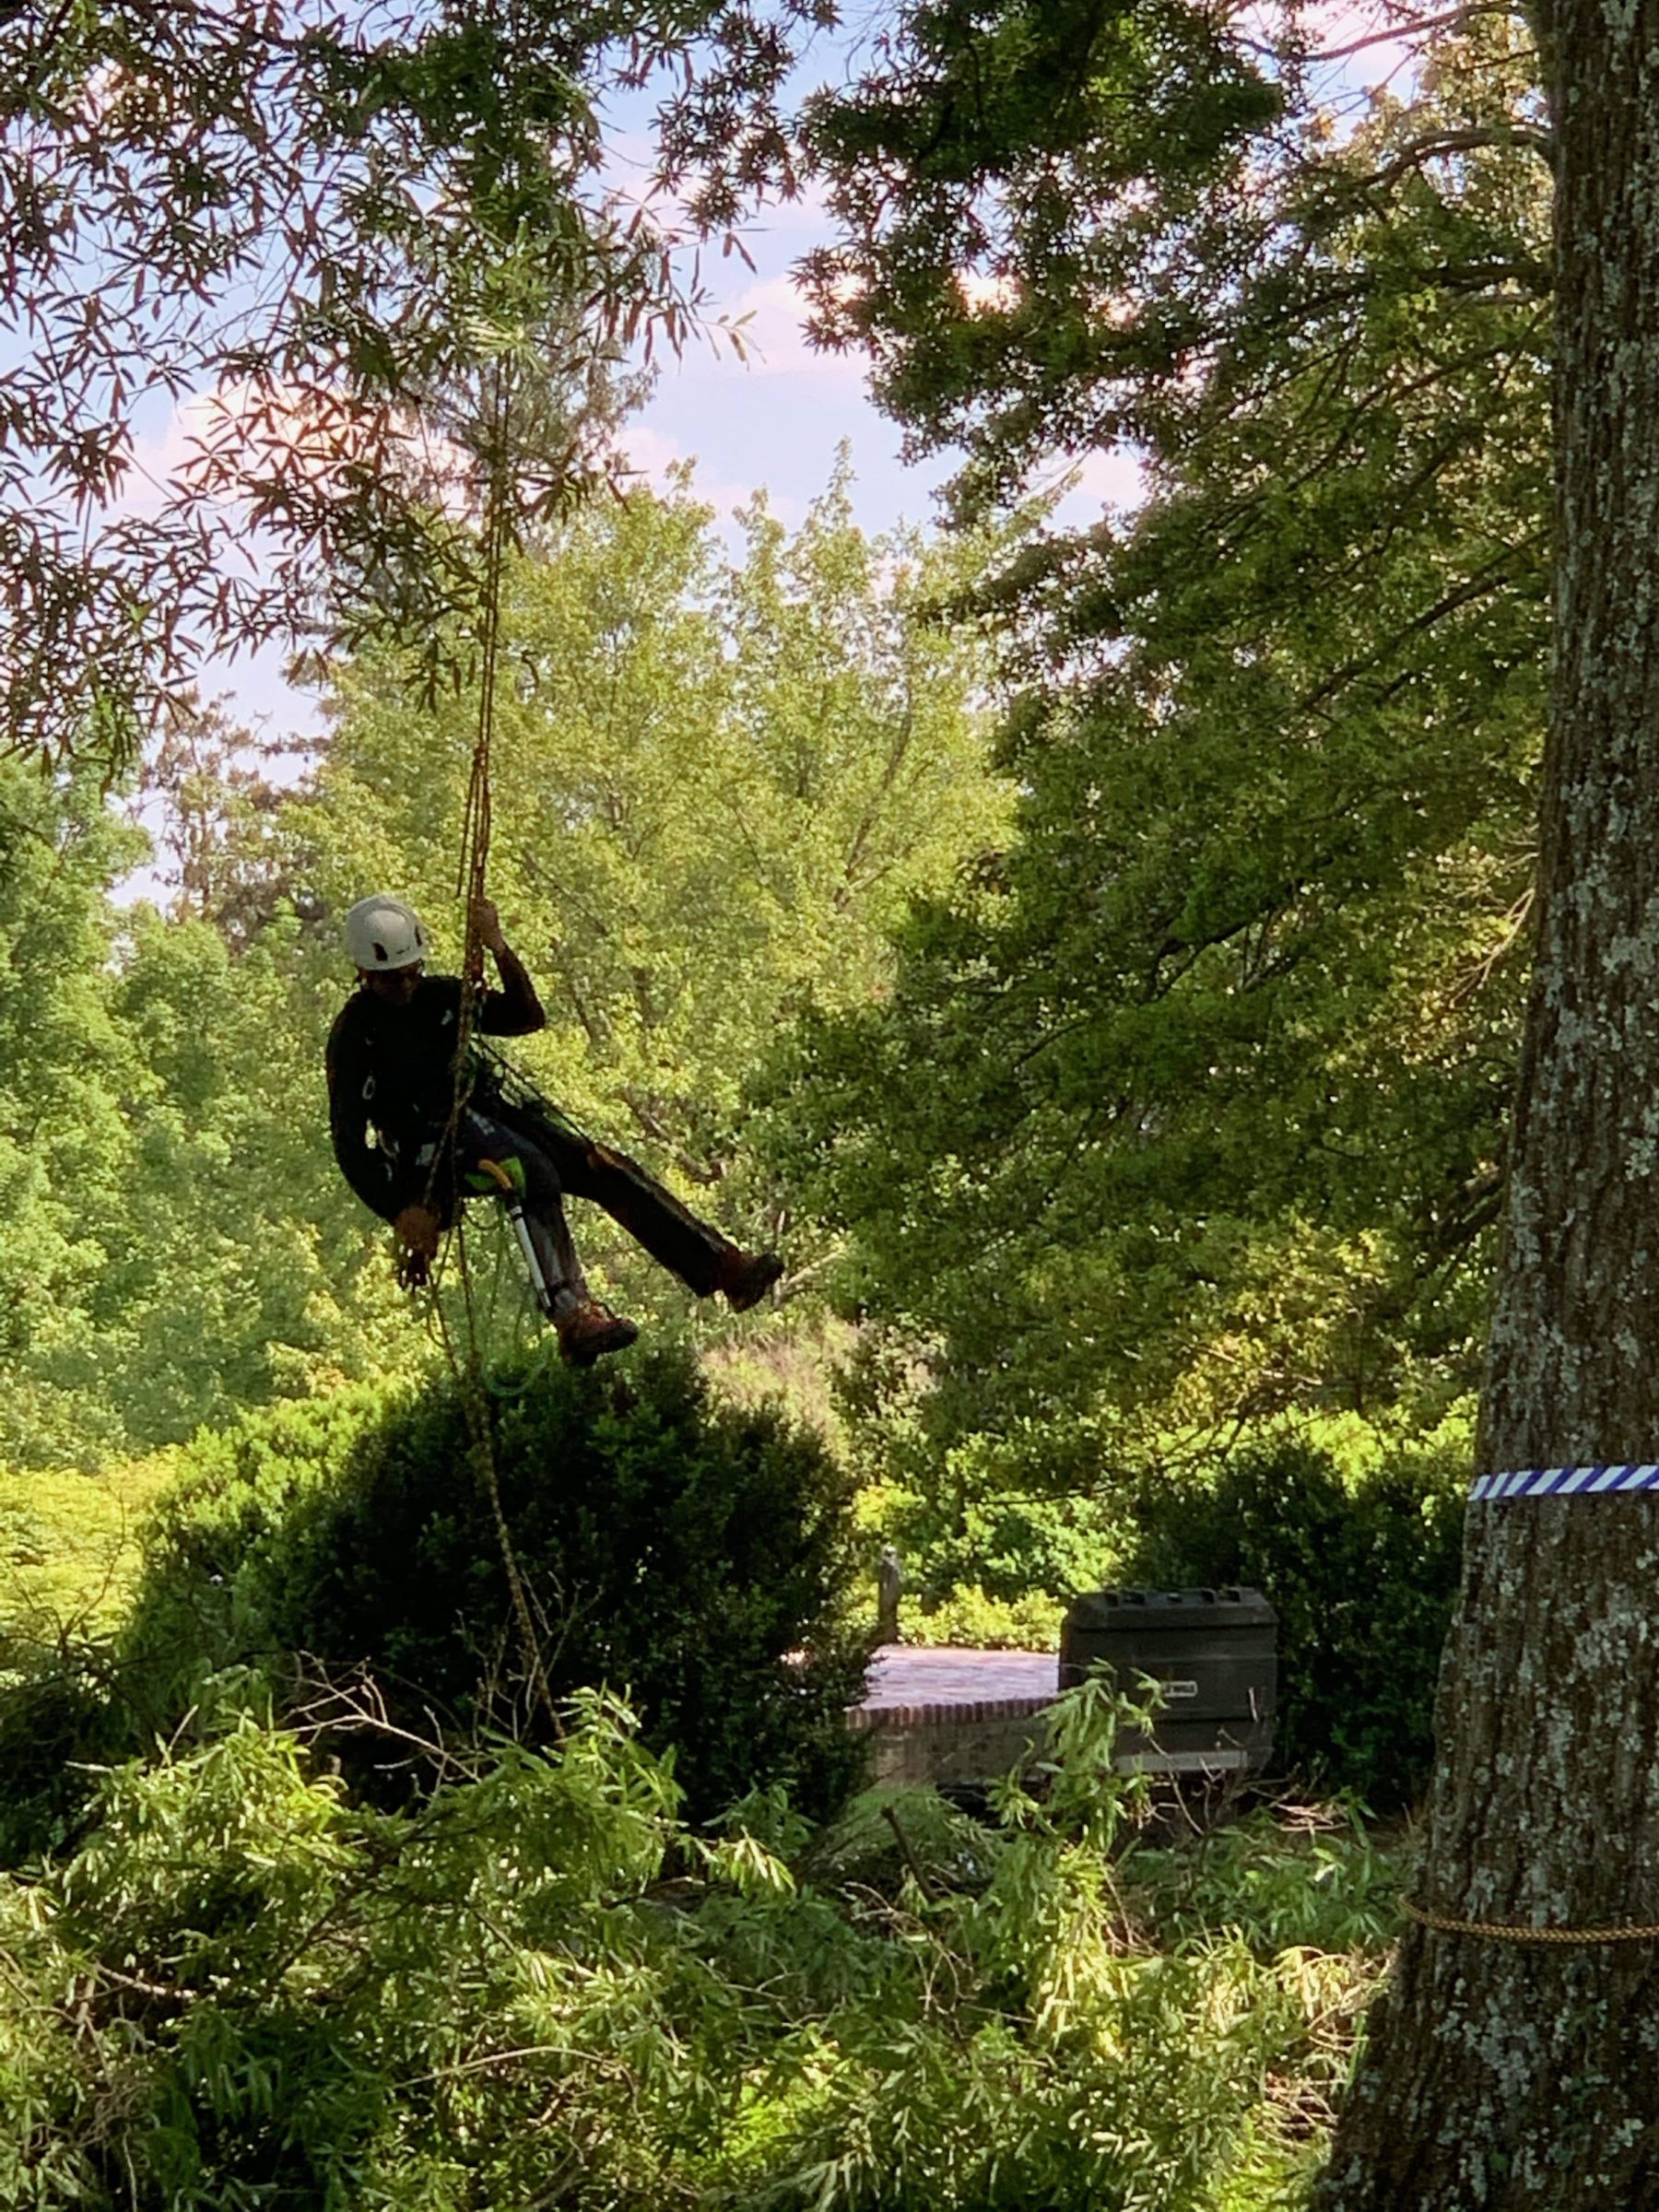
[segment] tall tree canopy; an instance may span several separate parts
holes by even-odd
[[[333,664],[334,724],[311,779],[283,787],[216,710],[198,712],[155,762],[147,797],[176,881],[169,912],[113,907],[108,892],[138,849],[88,773],[53,790],[20,761],[4,767],[0,886],[0,1196],[6,1207],[0,1273],[9,1323],[0,1354],[0,1460],[49,1463],[168,1441],[246,1406],[431,1359],[419,1311],[394,1292],[376,1226],[342,1183],[328,1151],[322,1041],[350,983],[337,918],[367,888],[396,886],[422,904],[447,965],[461,957],[453,869],[477,703],[467,689],[412,706],[394,654],[379,651]],[[564,1107],[646,1158],[737,1234],[777,1229],[791,1195],[749,1165],[747,1078],[800,1003],[853,1004],[885,987],[892,966],[886,931],[911,895],[940,892],[966,856],[1005,837],[1008,794],[986,762],[981,640],[926,620],[926,605],[972,579],[982,549],[869,538],[853,523],[844,473],[794,533],[755,506],[741,559],[725,556],[709,511],[686,490],[594,502],[509,565],[497,755],[495,890],[549,1007],[549,1030],[520,1053]],[[596,1224],[582,1224],[585,1250],[618,1265]],[[791,1230],[797,1271],[818,1255],[808,1236]]]
[[[792,1206],[787,1182],[760,1178],[744,1158],[751,1079],[784,1022],[808,1002],[850,1008],[886,989],[892,960],[888,934],[910,898],[940,893],[962,861],[1006,835],[1006,790],[990,771],[976,692],[987,672],[981,641],[929,619],[929,607],[972,579],[984,547],[929,549],[913,536],[872,540],[854,524],[845,467],[793,535],[758,503],[747,512],[742,560],[721,557],[707,510],[687,492],[599,504],[510,571],[504,614],[514,694],[499,703],[494,747],[493,886],[517,941],[547,988],[549,1030],[520,1053],[568,1109],[618,1141],[652,1149],[735,1233],[781,1235]],[[368,660],[339,670],[340,718],[311,805],[293,811],[294,830],[316,842],[313,880],[339,909],[377,881],[400,886],[440,917],[454,898],[453,854],[471,760],[472,701],[465,696],[414,715],[385,664]]]
[[[16,761],[0,763],[0,1368],[6,1383],[0,1407],[0,1454],[12,1457],[25,1442],[47,1458],[74,1453],[95,1413],[80,1394],[99,1358],[95,1304],[108,1255],[99,1230],[119,1206],[132,1137],[123,1111],[129,1058],[109,1008],[102,973],[108,958],[104,895],[110,876],[133,865],[143,841],[108,812],[94,776],[65,777],[49,785]]]
[[[1160,382],[1213,339],[1217,300],[1247,272],[1275,217],[1252,181],[1260,146],[1276,135],[1287,101],[1247,43],[1219,13],[1169,0],[907,0],[880,45],[877,64],[851,89],[818,95],[806,114],[806,141],[824,178],[841,237],[805,264],[821,338],[872,353],[877,398],[903,421],[914,448],[965,447],[964,496],[1006,500],[1056,447],[1085,452],[1147,429],[1142,407]]]
[[[1123,63],[1099,61],[1087,192],[1035,126],[959,156],[912,149],[885,201],[864,127],[910,111],[938,21],[919,12],[915,58],[824,118],[818,141],[854,229],[825,276],[856,276],[835,332],[876,335],[888,394],[924,436],[967,435],[964,505],[1005,495],[1041,456],[1114,431],[1144,441],[1147,500],[1137,516],[1021,551],[984,597],[1003,624],[1012,690],[1002,758],[1022,788],[1018,839],[1003,861],[912,924],[892,1003],[810,1034],[800,1063],[800,1168],[857,1242],[850,1295],[931,1373],[935,1433],[992,1429],[1064,1462],[1057,1416],[1123,1439],[1124,1415],[1205,1419],[1331,1396],[1364,1406],[1420,1378],[1438,1393],[1473,1381],[1515,1044],[1542,696],[1546,601],[1547,193],[1526,45],[1500,17],[1441,34],[1410,105],[1385,102],[1338,143],[1316,112],[1263,118],[1238,92],[1234,133],[1156,160],[1134,121],[1113,140]],[[1065,172],[1065,237],[1006,218],[985,294],[947,283],[972,206],[1018,207]],[[1028,116],[1047,59],[1018,8],[952,12],[951,84],[994,50],[1030,68]],[[942,363],[912,305],[921,260],[954,335]],[[1043,344],[1068,318],[1088,349]],[[1153,168],[1138,187],[1115,169],[1132,159]]]

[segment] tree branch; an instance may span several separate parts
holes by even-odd
[[[1359,182],[1360,188],[1386,187],[1428,160],[1447,153],[1518,146],[1533,151],[1553,171],[1556,143],[1552,134],[1529,124],[1517,124],[1503,128],[1474,127],[1429,133],[1407,143],[1390,163]]]
[[[1349,57],[1380,43],[1404,42],[1441,29],[1459,28],[1477,18],[1491,15],[1510,15],[1524,18],[1525,9],[1506,0],[1477,0],[1477,4],[1463,6],[1406,24],[1390,25],[1336,47],[1318,50],[1308,57],[1312,64],[1323,64]]]

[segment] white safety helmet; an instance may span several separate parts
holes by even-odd
[[[368,971],[401,970],[424,961],[429,956],[428,937],[418,916],[408,903],[389,895],[375,894],[358,901],[345,918],[345,944],[349,958],[359,970]]]

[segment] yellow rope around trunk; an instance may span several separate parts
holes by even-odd
[[[1401,1907],[1409,1919],[1435,1932],[1516,1945],[1571,1947],[1659,1941],[1659,1924],[1630,1923],[1591,1927],[1547,1927],[1521,1924],[1468,1920],[1432,1912],[1407,1899],[1401,1899]]]

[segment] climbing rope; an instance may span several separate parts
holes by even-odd
[[[469,1088],[472,1038],[483,981],[483,947],[477,930],[477,906],[486,895],[491,828],[491,759],[499,669],[502,582],[511,532],[509,450],[512,394],[512,362],[503,349],[492,362],[480,551],[481,563],[477,621],[478,708],[463,820],[456,888],[465,915],[461,997],[454,1063],[455,1079],[448,1124],[433,1161],[426,1199],[429,1207],[443,1162],[453,1162]],[[463,1213],[457,1192],[450,1238],[466,1325],[465,1356],[457,1346],[438,1296],[432,1297],[445,1355],[462,1402],[473,1463],[489,1506],[511,1595],[524,1670],[536,1702],[544,1709],[556,1734],[562,1734],[531,1602],[502,1503],[493,1446],[490,1404],[479,1336]]]
[[[453,1236],[464,1311],[467,1314],[468,1340],[463,1358],[441,1306],[437,1306],[440,1329],[447,1360],[460,1394],[474,1465],[488,1500],[508,1583],[521,1648],[521,1658],[536,1702],[543,1708],[557,1736],[563,1734],[556,1701],[553,1698],[527,1586],[518,1561],[503,1504],[494,1456],[490,1409],[475,1323],[472,1289],[464,1232],[458,1225]]]
[[[1432,1912],[1407,1899],[1401,1899],[1402,1909],[1411,1920],[1434,1932],[1516,1945],[1571,1947],[1659,1941],[1659,1924],[1631,1923],[1585,1927],[1543,1927],[1530,1924],[1463,1919]]]
[[[483,976],[483,948],[477,934],[476,908],[486,894],[491,830],[491,762],[499,662],[502,579],[509,539],[508,448],[512,424],[512,374],[509,358],[502,351],[492,364],[493,387],[485,498],[478,649],[478,713],[463,823],[457,888],[465,919],[463,989],[457,1053],[456,1117],[465,1100],[465,1065]]]

